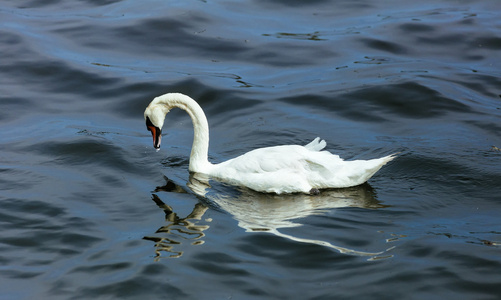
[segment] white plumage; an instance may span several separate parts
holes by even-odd
[[[144,115],[148,129],[152,132],[155,148],[160,148],[161,131],[166,114],[173,108],[177,107],[186,111],[191,117],[194,128],[194,139],[190,159],[189,171],[204,174],[230,184],[247,187],[257,191],[277,194],[298,192],[311,193],[320,189],[349,187],[359,185],[367,181],[371,177],[385,164],[395,158],[395,155],[369,160],[345,161],[338,156],[322,150],[326,147],[326,142],[318,137],[305,146],[295,145],[289,145],[261,148],[253,150],[240,156],[218,164],[211,164],[208,160],[209,132],[207,120],[201,108],[196,101],[185,95],[177,93],[169,93],[155,98],[146,109]]]

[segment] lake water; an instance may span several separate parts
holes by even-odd
[[[381,1],[284,0],[224,1],[134,1],[130,0],[42,1],[0,1],[0,225],[0,299],[499,299],[501,295],[501,22],[499,0]],[[191,121],[183,111],[172,111],[167,117],[161,151],[155,152],[143,118],[143,110],[154,97],[167,92],[182,92],[198,100],[205,111],[211,129],[210,160],[218,163],[259,147],[308,143],[318,135],[327,141],[327,150],[347,159],[369,159],[400,151],[400,156],[384,167],[367,184],[349,189],[324,191],[319,196],[262,194],[189,177],[188,160],[193,135]]]

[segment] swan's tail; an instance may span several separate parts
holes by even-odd
[[[318,137],[313,140],[313,141],[306,145],[304,147],[309,150],[314,151],[319,151],[325,148],[326,147],[326,143],[325,140],[322,140]]]
[[[396,158],[401,152],[398,152],[391,154],[382,158],[383,161],[381,165],[382,166],[389,162],[390,161]]]
[[[396,152],[396,153],[391,154],[387,156],[379,158],[382,160],[381,165],[382,166],[386,165],[389,162],[396,158],[400,152]]]
[[[384,157],[368,160],[366,161],[362,160],[356,162],[360,162],[360,166],[362,171],[363,176],[361,176],[362,181],[360,182],[362,183],[368,180],[378,171],[385,165],[389,162],[396,158],[398,153],[395,153]]]

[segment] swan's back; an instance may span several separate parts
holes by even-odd
[[[306,146],[292,145],[279,146],[256,149],[238,157],[214,166],[210,175],[221,179],[232,184],[246,186],[252,189],[263,192],[286,193],[301,192],[308,193],[313,189],[338,188],[354,186],[364,183],[386,163],[394,158],[390,156],[372,160],[345,161],[338,156],[322,150],[326,146],[326,142],[317,138]]]

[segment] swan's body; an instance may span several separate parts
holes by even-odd
[[[321,189],[350,187],[362,184],[375,174],[380,168],[396,156],[392,155],[376,159],[368,160],[345,161],[338,156],[322,150],[326,146],[326,142],[317,138],[306,146],[294,145],[287,145],[255,149],[247,153],[219,164],[213,164],[208,161],[209,134],[208,123],[204,113],[196,101],[185,95],[177,93],[169,93],[155,98],[147,107],[144,114],[148,130],[152,132],[155,148],[160,149],[161,132],[166,114],[173,108],[177,107],[186,111],[191,117],[194,128],[194,139],[190,157],[189,168],[191,172],[204,174],[234,185],[243,186],[262,192],[271,192],[279,194],[300,192],[307,193]]]

